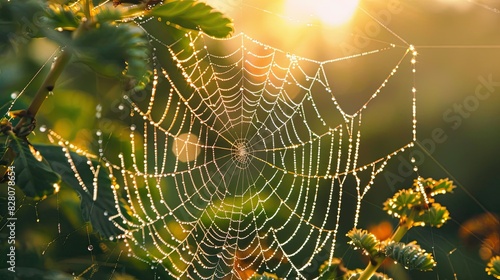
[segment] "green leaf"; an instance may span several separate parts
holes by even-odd
[[[149,13],[150,15],[159,17],[163,21],[188,29],[195,30],[200,30],[211,36],[223,38],[224,37],[228,37],[233,31],[232,21],[221,13],[215,10],[210,6],[202,2],[190,0],[168,0],[163,2],[163,4],[155,6]]]
[[[438,228],[442,226],[446,221],[450,219],[449,212],[446,207],[442,206],[438,203],[433,203],[431,207],[422,212],[414,218],[415,223],[413,224],[416,226],[422,226],[427,225]]]
[[[492,257],[487,265],[486,272],[489,274],[487,275],[491,275],[497,279],[500,279],[500,256],[496,256]]]
[[[417,189],[419,186],[419,184],[424,187],[425,191],[429,196],[433,197],[436,195],[440,194],[451,193],[455,187],[453,184],[453,182],[446,178],[446,179],[435,180],[431,178],[424,179],[420,178],[419,178],[415,180],[414,185]]]
[[[356,248],[361,248],[366,252],[372,257],[373,257],[379,254],[380,244],[376,236],[372,234],[365,230],[357,229],[353,229],[346,234],[352,241],[348,242]]]
[[[71,49],[76,53],[77,59],[89,66],[98,73],[108,76],[120,76],[122,73],[140,80],[149,71],[149,46],[142,29],[131,24],[121,24],[117,25],[107,22],[99,24],[97,27],[84,32],[70,43]]]
[[[404,266],[405,268],[410,270],[415,269],[423,271],[431,271],[436,264],[431,254],[422,249],[415,243],[411,243],[407,244],[399,242],[393,242],[386,245],[385,250],[386,256],[391,258]]]
[[[384,202],[384,210],[390,215],[399,218],[409,215],[413,208],[422,204],[421,192],[417,192],[412,189],[405,189],[399,191],[391,198]]]
[[[41,199],[54,193],[58,189],[61,178],[51,167],[39,152],[24,140],[18,138],[10,137],[11,141],[10,146],[16,154],[16,157],[14,163],[16,178],[16,185],[20,187],[26,196],[36,199]]]
[[[60,174],[64,182],[74,189],[79,195],[81,199],[81,207],[84,220],[90,222],[95,230],[103,236],[107,238],[114,237],[122,232],[114,222],[110,221],[109,217],[117,215],[118,211],[115,206],[115,196],[113,190],[112,182],[105,168],[95,159],[69,151],[59,146],[47,145],[36,145],[37,148],[51,164],[52,168]],[[118,197],[122,215],[127,215],[128,211],[126,203]]]
[[[85,16],[83,12],[79,9],[81,5],[75,5],[71,7],[66,5],[56,4],[51,4],[47,10],[46,16],[42,18],[46,25],[53,30],[59,29],[60,30],[66,30],[73,31],[77,29],[80,23]]]
[[[4,138],[8,138],[6,137],[0,137],[2,141],[1,143],[0,141],[0,183],[1,183],[9,168],[13,163],[16,156],[13,150],[7,148],[8,146],[4,143],[6,142]],[[10,141],[7,141],[7,145],[8,143]]]
[[[95,17],[95,21],[100,23],[107,22],[113,22],[121,20],[123,18],[123,14],[121,13],[119,9],[113,8],[109,8],[111,7],[104,5],[100,5],[102,6],[96,7],[94,9]]]
[[[45,13],[45,1],[32,0],[22,1],[16,1],[0,0],[0,54],[9,50],[21,48],[26,45],[32,38],[42,36],[41,32],[44,27],[41,24],[40,19]]]

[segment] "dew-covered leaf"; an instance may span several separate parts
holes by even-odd
[[[148,42],[142,29],[131,24],[120,24],[116,25],[109,22],[103,22],[97,27],[84,32],[79,36],[70,42],[68,42],[70,46],[75,53],[78,60],[86,64],[99,73],[108,76],[119,76],[123,74],[139,79],[148,73],[149,67],[149,47]]]
[[[422,226],[426,225],[439,228],[450,218],[449,212],[446,207],[442,206],[438,203],[433,203],[431,207],[419,213],[419,215],[414,218],[415,225],[422,225]]]
[[[399,263],[409,270],[415,269],[423,271],[431,271],[436,264],[434,260],[432,255],[421,248],[415,243],[411,243],[407,244],[399,242],[393,242],[386,245],[385,250],[386,255]]]
[[[109,218],[114,215],[118,214],[115,205],[115,200],[112,182],[105,168],[100,165],[98,161],[90,157],[73,152],[59,146],[47,145],[36,145],[37,149],[43,154],[50,163],[53,169],[60,174],[62,180],[77,192],[81,199],[81,207],[84,220],[90,222],[94,229],[106,238],[114,237],[121,232]],[[121,207],[123,216],[127,214],[126,205],[122,200],[117,204]]]
[[[207,4],[199,1],[187,0],[168,0],[150,10],[150,15],[160,17],[162,21],[169,22],[187,29],[200,30],[211,36],[223,38],[229,36],[233,31],[232,21],[221,13],[215,10]]]
[[[367,252],[372,257],[378,254],[380,247],[380,243],[374,234],[367,232],[369,231],[358,229],[354,229],[349,231],[347,235],[351,240],[350,243],[352,245],[356,248],[360,248]]]
[[[61,181],[60,175],[55,172],[41,153],[25,141],[21,139],[11,137],[10,146],[16,155],[14,162],[15,180],[16,183],[23,191],[26,196],[36,199],[41,199],[54,193],[58,189],[58,185]]]

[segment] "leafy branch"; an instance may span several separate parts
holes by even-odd
[[[385,259],[390,258],[397,262],[402,264],[406,269],[417,269],[423,271],[430,271],[436,264],[432,255],[419,247],[416,242],[411,242],[407,244],[399,242],[411,228],[418,226],[429,226],[439,228],[449,219],[449,213],[447,209],[436,202],[434,197],[440,194],[451,193],[455,187],[452,181],[445,179],[438,180],[418,178],[414,182],[412,188],[401,190],[384,203],[384,210],[390,215],[399,219],[399,223],[398,227],[389,239],[382,241],[375,240],[371,242],[359,242],[369,233],[359,234],[359,229],[354,229],[348,233],[352,243],[356,245],[368,254],[370,261],[367,266],[359,275],[357,279],[364,280],[371,279],[372,275],[376,272]]]
[[[388,276],[377,271],[386,259],[390,259],[401,264],[408,270],[414,269],[424,271],[429,271],[433,269],[436,263],[432,255],[420,247],[415,240],[406,244],[400,241],[411,228],[421,226],[429,226],[439,228],[450,218],[448,210],[435,201],[435,196],[452,192],[455,187],[452,181],[447,179],[435,180],[430,178],[424,179],[419,177],[414,182],[411,188],[401,190],[383,204],[383,208],[389,215],[399,219],[399,226],[387,240],[378,240],[374,234],[362,229],[352,229],[347,234],[354,249],[363,251],[370,259],[365,269],[357,269],[351,270],[345,267],[341,259],[335,258],[325,261],[319,269],[320,279],[351,280],[389,280]],[[500,257],[489,265],[488,274],[500,273]],[[271,278],[269,274],[254,276],[254,279],[277,279],[277,277]]]
[[[231,20],[205,3],[194,1],[171,0],[160,3],[142,3],[128,7],[120,2],[94,7],[92,1],[85,0],[78,4],[59,4],[35,0],[28,2],[34,14],[43,14],[37,22],[37,32],[32,34],[32,37],[46,37],[59,45],[61,50],[51,67],[44,81],[39,87],[28,108],[9,113],[11,118],[3,118],[0,123],[1,138],[2,137],[0,178],[4,178],[8,165],[30,166],[22,163],[33,156],[26,152],[31,150],[33,155],[37,154],[36,150],[28,141],[28,137],[36,126],[36,115],[49,94],[54,91],[57,81],[70,61],[77,61],[86,65],[99,74],[133,81],[139,87],[144,86],[143,81],[148,81],[150,73],[150,45],[146,34],[133,20],[136,15],[159,17],[177,27],[193,32],[202,31],[212,36],[223,37],[230,35],[233,30]],[[16,20],[16,11],[27,10],[16,1],[7,1],[1,0],[0,7],[8,12],[9,20]],[[26,195],[34,195],[36,199],[54,191],[40,186],[39,191],[33,192],[28,191]],[[49,165],[41,159],[38,171],[52,172]],[[37,182],[37,186],[54,185],[54,179]],[[42,174],[27,177],[25,181],[31,181]],[[19,186],[26,191],[28,184]],[[39,152],[38,157],[44,158]],[[22,16],[20,11],[18,17]]]

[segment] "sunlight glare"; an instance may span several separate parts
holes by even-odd
[[[335,26],[343,24],[350,20],[358,6],[359,0],[312,0],[308,1],[298,0],[286,0],[285,7],[285,12],[293,21],[304,21],[312,19],[319,20],[324,23],[330,25]]]

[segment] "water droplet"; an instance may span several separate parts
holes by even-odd
[[[11,93],[10,97],[12,98],[10,99],[16,99],[18,95],[18,92],[15,92]]]
[[[38,219],[37,217],[36,222],[39,223],[40,221],[39,217]]]
[[[412,163],[416,163],[414,162],[416,161],[414,157],[412,157],[411,160]]]
[[[92,251],[93,249],[93,245],[88,245],[87,249],[89,250],[87,251]]]
[[[43,125],[39,127],[39,131],[43,133],[44,132],[46,132],[47,128],[45,125]]]
[[[103,215],[106,216],[108,216],[108,211],[104,211]]]

